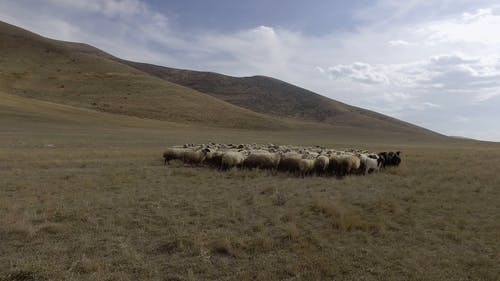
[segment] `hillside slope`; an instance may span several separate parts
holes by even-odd
[[[233,104],[257,112],[279,117],[292,118],[341,126],[350,126],[395,131],[411,132],[421,134],[438,135],[433,132],[406,122],[378,113],[349,105],[336,101],[307,90],[273,78],[263,76],[243,77],[233,77],[215,73],[176,69],[136,62],[122,61],[124,63],[150,74],[171,82],[185,86],[213,96]]]
[[[48,39],[8,24],[0,22],[0,90],[10,93],[32,98],[108,112],[154,119],[213,126],[252,129],[297,129],[304,128],[324,130],[332,126],[339,128],[345,127],[347,132],[351,132],[355,129],[370,131],[375,135],[390,137],[388,133],[403,134],[413,139],[421,138],[443,140],[444,136],[414,125],[374,112],[348,105],[276,79],[260,76],[238,78],[214,73],[175,69],[153,65],[122,60],[86,44],[60,41]]]
[[[148,118],[186,123],[196,123],[214,126],[244,128],[285,128],[292,125],[286,122],[244,109],[189,88],[157,78],[113,60],[103,52],[99,53],[86,45],[59,41],[48,39],[8,24],[0,22],[0,90],[22,96],[109,112]]]

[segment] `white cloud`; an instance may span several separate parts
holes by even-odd
[[[425,109],[428,108],[438,108],[442,107],[440,105],[429,102],[424,102],[420,104],[419,108]]]
[[[500,14],[496,14],[492,8],[487,8],[483,9],[479,9],[472,13],[465,13],[459,18],[442,20],[428,23],[419,31],[428,34],[429,41],[438,43],[443,42],[457,42],[474,43],[483,45],[496,44],[500,44],[500,38],[497,34],[497,31],[500,30]]]
[[[382,95],[383,99],[388,102],[391,103],[395,102],[399,102],[412,99],[413,98],[410,94],[402,92],[387,92]]]
[[[402,64],[383,64],[373,65],[358,62],[348,65],[341,64],[328,67],[329,74],[333,77],[339,79],[349,79],[355,82],[367,84],[381,83],[386,84],[390,87],[401,90],[406,93],[409,90],[420,90],[431,91],[437,89],[440,91],[468,93],[473,97],[476,96],[488,97],[495,96],[491,93],[500,92],[500,57],[487,57],[479,58],[467,57],[456,54],[433,56],[426,60],[409,62]],[[381,86],[377,85],[375,87],[379,88]]]
[[[390,82],[388,77],[373,67],[369,64],[360,62],[356,62],[350,65],[339,65],[333,66],[328,68],[331,77],[338,79],[342,79],[347,78],[362,83],[372,84],[375,83],[388,83]]]
[[[143,14],[153,14],[146,4],[144,2],[137,0],[87,0],[83,1],[77,0],[48,0],[48,2],[60,7],[65,7],[74,11],[81,12],[85,12],[98,13],[110,17],[124,16],[127,17]]]
[[[326,73],[326,70],[323,68],[319,66],[316,66],[315,69],[321,73],[324,74]]]
[[[451,129],[465,122],[456,122],[455,115],[468,113],[495,114],[499,117],[497,112],[493,112],[488,106],[488,101],[500,96],[500,58],[495,56],[489,57],[472,57],[460,54],[434,55],[426,59],[397,64],[374,64],[374,65],[355,63],[347,65],[342,64],[321,68],[329,70],[322,74],[326,79],[330,75],[338,78],[341,73],[341,79],[331,79],[331,87],[338,90],[337,94],[349,97],[355,104],[430,128],[446,133],[452,134],[456,129]],[[384,77],[384,83],[368,83],[352,75],[352,69],[361,69],[379,77]],[[478,130],[477,128],[469,127],[470,132]]]
[[[410,45],[410,43],[406,41],[402,40],[390,40],[388,43],[393,46],[406,46]]]
[[[445,55],[431,58],[430,62],[428,65],[428,71],[432,73],[428,83],[440,85],[440,88],[446,90],[468,92],[474,95],[479,95],[486,91],[490,92],[496,88],[497,92],[500,88],[500,61],[498,57],[485,57],[469,58],[457,55]]]

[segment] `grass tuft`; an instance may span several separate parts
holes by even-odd
[[[0,281],[43,281],[50,280],[45,277],[35,272],[20,270],[21,271],[17,271],[10,273],[3,277],[0,277]]]
[[[287,197],[284,192],[280,191],[276,189],[272,197],[272,201],[274,205],[278,206],[282,206],[286,204],[287,201]]]
[[[236,249],[234,247],[231,241],[227,238],[221,238],[212,242],[211,249],[212,254],[220,256],[229,257],[236,257],[237,255]]]
[[[369,222],[364,219],[356,212],[343,206],[339,203],[332,200],[319,199],[313,204],[312,209],[316,212],[321,213],[325,215],[331,219],[331,223],[334,228],[343,231],[361,230],[364,231],[378,231],[382,228],[379,224]]]
[[[297,241],[300,235],[300,233],[299,229],[295,223],[291,222],[289,223],[287,223],[285,228],[286,234],[286,238],[291,241]]]

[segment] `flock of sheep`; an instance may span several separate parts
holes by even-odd
[[[207,165],[222,170],[234,168],[243,168],[250,169],[259,168],[292,173],[302,177],[315,174],[321,176],[334,176],[341,177],[351,174],[360,174],[365,175],[371,172],[375,172],[387,166],[397,166],[401,163],[400,152],[389,152],[371,153],[364,151],[349,149],[341,151],[319,147],[306,147],[286,145],[281,146],[270,144],[266,145],[248,144],[222,144],[211,143],[207,144],[188,144],[168,148],[163,154],[165,166],[172,160],[179,160],[191,165]]]

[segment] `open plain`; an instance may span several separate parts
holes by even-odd
[[[1,93],[0,112],[0,280],[318,280],[500,280],[500,246],[500,144],[459,140],[419,142],[402,137],[387,139],[375,132],[342,135],[333,130],[241,130],[179,124],[94,111]],[[301,178],[281,173],[276,175],[263,171],[234,170],[223,172],[203,167],[192,167],[177,163],[163,167],[162,152],[169,145],[211,141],[231,143],[245,142],[309,145],[321,145],[340,148],[353,147],[372,150],[402,150],[402,166],[368,176],[349,176],[344,179],[316,177]]]

